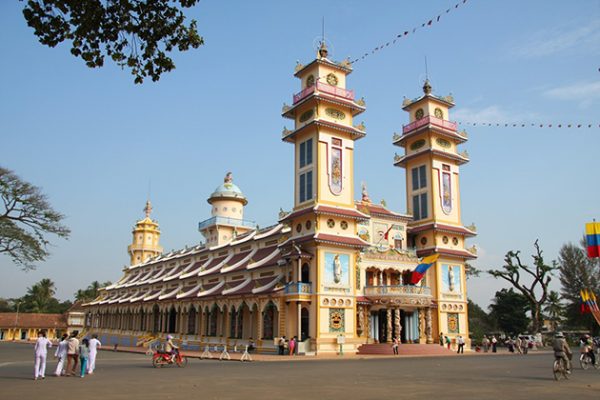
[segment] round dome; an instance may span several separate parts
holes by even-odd
[[[241,202],[245,205],[247,204],[247,200],[242,192],[239,187],[232,182],[232,177],[231,173],[228,173],[225,178],[223,183],[216,188],[207,201],[212,204],[213,200],[237,200]]]

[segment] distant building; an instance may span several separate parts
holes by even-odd
[[[8,341],[13,340],[25,341],[30,340],[36,340],[39,330],[46,330],[48,339],[55,339],[59,337],[67,330],[67,318],[65,314],[22,313],[0,313],[0,340],[4,340]]]
[[[406,179],[388,183],[406,188],[408,214],[398,213],[372,201],[364,185],[361,200],[355,202],[354,154],[361,149],[357,141],[366,136],[365,126],[352,121],[365,110],[365,102],[346,87],[347,75],[353,71],[349,61],[332,62],[324,44],[310,63],[296,66],[295,76],[300,80],[300,91],[293,96],[293,105],[283,105],[282,116],[293,121],[294,128],[283,130],[281,140],[294,146],[290,161],[294,168],[294,182],[273,182],[267,174],[263,178],[264,197],[259,201],[267,201],[271,192],[293,185],[293,210],[280,212],[278,224],[258,230],[254,222],[244,219],[244,207],[248,201],[229,173],[210,196],[211,217],[198,224],[205,243],[164,254],[159,244],[159,224],[150,218],[151,205],[145,207],[146,218],[137,222],[129,250],[131,265],[125,268],[123,278],[101,291],[100,297],[84,305],[88,331],[97,331],[106,344],[132,345],[171,333],[192,349],[225,345],[242,347],[252,338],[260,351],[274,351],[277,336],[299,337],[301,351],[320,353],[335,352],[343,341],[344,351],[355,352],[361,344],[391,342],[396,335],[405,343],[435,343],[439,334],[469,338],[465,261],[476,258],[476,248],[466,249],[466,239],[475,235],[475,226],[465,227],[461,222],[459,168],[470,160],[466,152],[459,152],[458,146],[468,140],[465,132],[458,132],[456,123],[449,121],[449,111],[454,105],[452,96],[436,97],[426,80],[421,97],[403,102],[403,109],[409,113],[409,122],[391,141],[405,152],[394,159],[394,165],[406,170]],[[410,278],[421,257],[439,253],[439,259],[416,285]],[[388,151],[384,149],[371,157],[383,157]]]

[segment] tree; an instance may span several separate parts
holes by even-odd
[[[539,333],[542,325],[542,306],[546,302],[549,290],[548,286],[551,280],[551,276],[554,270],[558,268],[556,263],[549,265],[545,264],[542,253],[537,239],[534,244],[536,252],[532,257],[534,262],[534,267],[530,267],[522,263],[519,255],[521,251],[509,251],[505,257],[505,264],[501,270],[487,270],[493,277],[503,279],[507,281],[525,297],[529,303],[532,316],[532,329],[533,333]],[[522,281],[521,273],[531,278],[531,282],[527,283]]]
[[[182,9],[193,7],[199,0],[88,0],[84,1],[62,0],[28,0],[22,12],[28,25],[32,28],[42,44],[53,47],[64,41],[71,41],[71,54],[82,59],[89,68],[103,67],[106,56],[122,68],[129,68],[135,77],[134,83],[142,83],[145,77],[149,77],[154,81],[158,81],[162,73],[170,71],[175,68],[174,62],[167,54],[176,48],[181,51],[197,48],[204,43],[197,31],[197,22],[193,19],[188,25]]]
[[[488,334],[494,330],[493,321],[491,321],[489,316],[480,306],[475,303],[470,299],[468,299],[468,316],[469,330],[472,338],[479,340],[483,338],[483,335]]]
[[[561,301],[559,293],[555,291],[550,291],[546,302],[543,308],[543,310],[547,318],[551,321],[552,325],[552,331],[556,331],[559,323],[562,319],[564,312],[564,307]]]
[[[101,283],[97,281],[93,281],[86,289],[79,289],[75,294],[75,301],[87,302],[91,301],[98,297],[99,290],[104,287],[108,286],[112,283],[108,281],[107,282]]]
[[[490,311],[490,318],[494,320],[500,330],[509,335],[512,336],[525,332],[529,324],[529,319],[526,314],[529,308],[529,302],[526,296],[516,292],[512,288],[499,290],[496,294],[489,307]]]
[[[47,248],[49,242],[46,238],[46,233],[54,234],[62,238],[68,238],[70,230],[60,222],[65,218],[62,214],[52,209],[46,197],[39,188],[23,181],[10,170],[0,167],[0,197],[3,201],[0,205],[0,254],[5,254],[12,258],[13,262],[25,269],[34,268],[33,262],[44,261],[49,255]]]
[[[568,243],[562,246],[558,254],[559,277],[561,285],[561,293],[562,297],[566,302],[565,310],[566,324],[573,328],[584,328],[598,332],[598,328],[592,314],[581,314],[581,306],[580,291],[585,288],[592,290],[597,294],[600,293],[600,263],[596,260],[588,258],[585,249],[585,240],[582,240],[579,246],[572,243]]]
[[[41,313],[48,313],[52,305],[55,293],[55,286],[54,282],[46,278],[35,284],[32,287],[28,288],[27,294],[22,298],[21,310],[24,312]]]
[[[15,300],[11,299],[0,298],[0,312],[14,312],[15,310],[15,306],[14,301]]]

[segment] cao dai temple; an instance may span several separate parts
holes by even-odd
[[[448,117],[454,99],[435,96],[426,80],[421,97],[403,102],[410,122],[392,140],[404,152],[394,158],[394,166],[406,169],[407,213],[399,213],[372,202],[363,184],[361,200],[355,201],[354,155],[366,133],[363,125],[353,125],[353,118],[365,111],[365,104],[345,85],[352,70],[349,61],[335,62],[328,58],[328,50],[323,44],[314,60],[306,65],[297,64],[295,75],[301,86],[291,105],[284,105],[282,116],[293,121],[293,129],[283,131],[282,141],[292,146],[294,154],[293,210],[279,213],[278,223],[263,229],[244,219],[244,207],[248,201],[229,173],[209,197],[211,217],[198,224],[205,243],[168,253],[161,252],[159,223],[151,219],[151,205],[147,203],[145,216],[133,228],[133,240],[128,250],[132,262],[119,281],[103,290],[98,298],[85,305],[87,330],[99,333],[104,342],[132,346],[170,333],[190,349],[227,345],[241,347],[253,339],[259,352],[274,351],[277,336],[299,337],[299,352],[322,353],[338,351],[340,341],[345,352],[356,352],[361,345],[391,342],[396,335],[405,343],[435,344],[439,334],[469,338],[465,262],[476,257],[475,248],[467,249],[465,239],[475,235],[475,227],[466,227],[461,223],[459,168],[470,159],[457,148],[468,139]],[[438,253],[440,257],[417,284],[410,284],[410,276],[422,257]]]

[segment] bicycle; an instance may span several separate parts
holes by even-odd
[[[569,378],[569,373],[567,369],[566,361],[562,358],[556,357],[553,366],[553,371],[554,379],[558,381],[562,378],[568,380]]]
[[[592,364],[596,370],[600,368],[600,366],[598,363],[598,359],[596,357],[595,363],[592,363],[592,358],[588,351],[580,355],[580,360],[579,358],[581,368],[585,370],[587,370]]]

